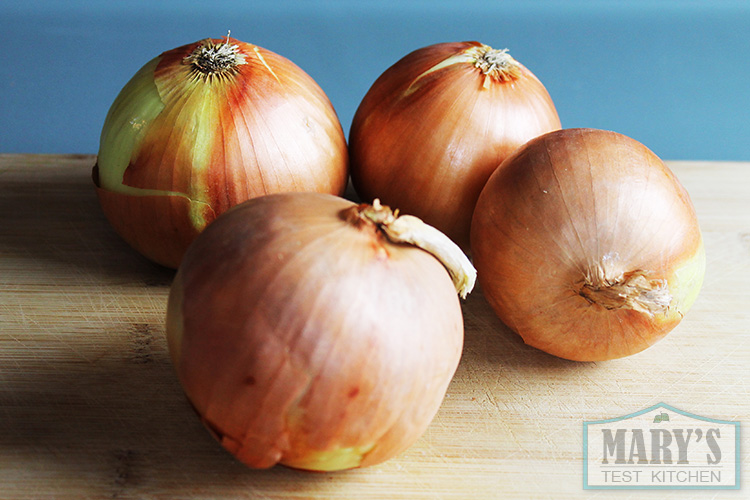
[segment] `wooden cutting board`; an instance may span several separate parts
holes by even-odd
[[[684,321],[665,339],[648,350],[625,359],[594,363],[575,363],[552,357],[529,347],[497,320],[478,290],[464,304],[466,332],[464,357],[439,413],[424,436],[409,450],[381,466],[338,473],[306,473],[279,467],[262,471],[250,470],[234,460],[206,433],[184,398],[169,361],[164,335],[165,304],[173,273],[149,263],[129,249],[110,228],[98,206],[90,177],[93,156],[0,155],[0,499],[157,498],[409,499],[746,498],[747,491],[600,491],[583,489],[583,422],[621,416],[663,402],[693,414],[750,424],[750,163],[674,162],[668,163],[692,195],[704,233],[707,256],[707,277],[699,299]],[[741,436],[741,469],[746,481],[750,462],[750,432]]]

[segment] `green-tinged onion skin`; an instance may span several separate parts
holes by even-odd
[[[265,49],[230,38],[196,42],[163,53],[143,66],[124,87],[111,106],[103,127],[94,178],[102,208],[117,232],[138,251],[155,262],[173,268],[177,267],[187,246],[215,217],[237,203],[268,193],[306,191],[342,195],[348,179],[348,156],[343,130],[329,99],[313,79],[288,59]],[[190,56],[205,46],[217,52],[222,47],[239,58],[227,70],[204,73],[191,62]]]
[[[269,195],[241,203],[216,219],[191,245],[178,271],[169,296],[167,320],[168,347],[184,391],[205,424],[226,449],[248,466],[265,469],[278,463],[306,470],[340,470],[377,464],[401,452],[420,437],[436,414],[459,362],[463,340],[462,312],[453,282],[441,263],[432,254],[411,245],[391,243],[374,224],[350,222],[343,214],[357,205],[336,196],[308,193]]]
[[[517,148],[532,138],[561,126],[557,111],[545,87],[530,71],[506,53],[476,42],[432,44],[408,54],[389,68],[376,80],[363,99],[354,116],[349,136],[352,180],[357,192],[365,202],[377,197],[384,203],[416,216],[445,233],[465,249],[469,248],[470,223],[475,203],[483,186],[496,167]],[[486,55],[509,61],[509,68],[481,66]]]
[[[705,272],[705,255],[700,228],[690,196],[672,172],[653,152],[636,140],[614,132],[592,129],[567,129],[546,134],[527,143],[504,162],[491,177],[479,198],[472,224],[472,254],[484,295],[502,320],[528,344],[560,357],[578,361],[598,361],[628,356],[644,350],[662,338],[678,324],[697,298]]]

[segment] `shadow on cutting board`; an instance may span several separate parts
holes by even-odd
[[[561,372],[575,370],[580,370],[582,366],[593,365],[593,363],[583,363],[562,359],[525,344],[520,336],[514,332],[498,318],[483,295],[479,284],[461,305],[464,318],[465,338],[463,358],[462,363],[498,369],[510,367],[535,371]]]
[[[112,230],[99,205],[91,176],[91,170],[95,157],[86,155],[55,157],[55,164],[35,165],[12,165],[3,171],[0,186],[0,213],[5,214],[0,223],[0,253],[6,263],[10,261],[21,270],[59,269],[72,270],[78,275],[85,275],[90,281],[111,281],[117,283],[139,280],[145,285],[156,286],[171,283],[175,271],[151,263],[131,248]]]
[[[144,352],[124,358],[113,343],[112,352],[97,360],[84,360],[91,352],[39,348],[35,356],[19,360],[12,370],[2,370],[3,389],[0,393],[0,481],[3,485],[3,493],[19,499],[24,477],[33,478],[33,493],[40,496],[71,491],[71,498],[93,497],[98,498],[141,498],[160,492],[170,498],[200,497],[214,498],[240,491],[279,490],[279,482],[297,482],[310,488],[329,479],[329,475],[296,471],[282,467],[261,471],[249,469],[237,461],[210,436],[190,407],[180,388],[163,346],[154,348],[149,358]]]

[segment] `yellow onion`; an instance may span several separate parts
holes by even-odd
[[[699,294],[705,270],[705,255],[700,229],[689,195],[666,165],[651,151],[636,140],[614,132],[590,129],[569,129],[548,133],[529,142],[499,166],[481,193],[473,220],[471,241],[473,256],[482,290],[499,317],[528,344],[560,357],[584,361],[604,360],[631,355],[652,345],[678,324]]]
[[[102,208],[116,231],[137,250],[157,263],[176,269],[187,246],[206,225],[231,206],[251,198],[269,193],[303,191],[342,194],[348,179],[348,156],[342,128],[330,101],[313,79],[288,59],[262,48],[227,37],[223,39],[208,39],[167,51],[145,64],[124,87],[110,108],[103,127],[97,161],[93,175]]]
[[[377,464],[408,448],[425,430],[440,406],[459,361],[463,340],[462,312],[456,290],[464,297],[472,288],[476,273],[464,253],[443,234],[408,215],[399,216],[378,203],[358,205],[336,196],[313,193],[286,193],[256,198],[238,205],[217,218],[192,244],[178,270],[168,298],[167,333],[170,354],[185,393],[206,426],[223,446],[249,467],[264,468],[279,463],[296,468],[312,470],[338,470]]]
[[[544,86],[529,70],[503,50],[497,50],[477,42],[433,44],[408,54],[388,69],[376,80],[363,99],[353,119],[349,137],[353,186],[362,199],[371,200],[376,197],[422,219],[445,233],[464,248],[468,248],[471,217],[479,193],[495,168],[518,147],[540,134],[560,128],[560,121],[553,103]]]

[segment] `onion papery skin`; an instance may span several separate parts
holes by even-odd
[[[568,129],[546,134],[529,142],[504,162],[490,178],[478,201],[472,224],[472,253],[482,291],[500,319],[528,344],[559,357],[580,361],[599,361],[632,355],[652,345],[676,326],[697,298],[705,271],[705,254],[700,229],[690,196],[667,166],[643,144],[619,133],[593,129]]]
[[[170,355],[186,395],[206,425],[223,446],[249,467],[266,468],[278,463],[305,470],[340,470],[377,464],[403,451],[422,435],[439,408],[459,362],[463,341],[463,324],[459,298],[445,267],[430,253],[408,244],[393,244],[372,224],[353,225],[341,215],[356,204],[335,196],[311,193],[269,195],[242,203],[217,218],[191,245],[176,275],[168,300],[167,333]]]
[[[471,218],[477,198],[488,178],[501,162],[517,148],[532,138],[561,126],[557,112],[549,94],[541,82],[517,60],[516,74],[506,80],[487,75],[475,65],[472,53],[491,48],[478,42],[438,43],[419,49],[407,55],[385,71],[374,83],[361,102],[354,116],[349,136],[352,182],[363,201],[375,198],[416,216],[445,233],[464,248],[468,250]]]
[[[230,207],[245,200],[270,193],[308,191],[341,195],[348,180],[348,152],[342,128],[332,104],[315,81],[291,61],[268,50],[227,37],[223,39],[209,39],[182,46],[163,53],[144,65],[123,88],[110,108],[103,127],[97,161],[93,175],[99,200],[106,216],[117,232],[133,247],[151,260],[171,268],[177,267],[188,245],[205,226]],[[190,57],[203,48],[216,51],[225,50],[225,57],[236,57],[228,68],[207,73],[200,70]]]

